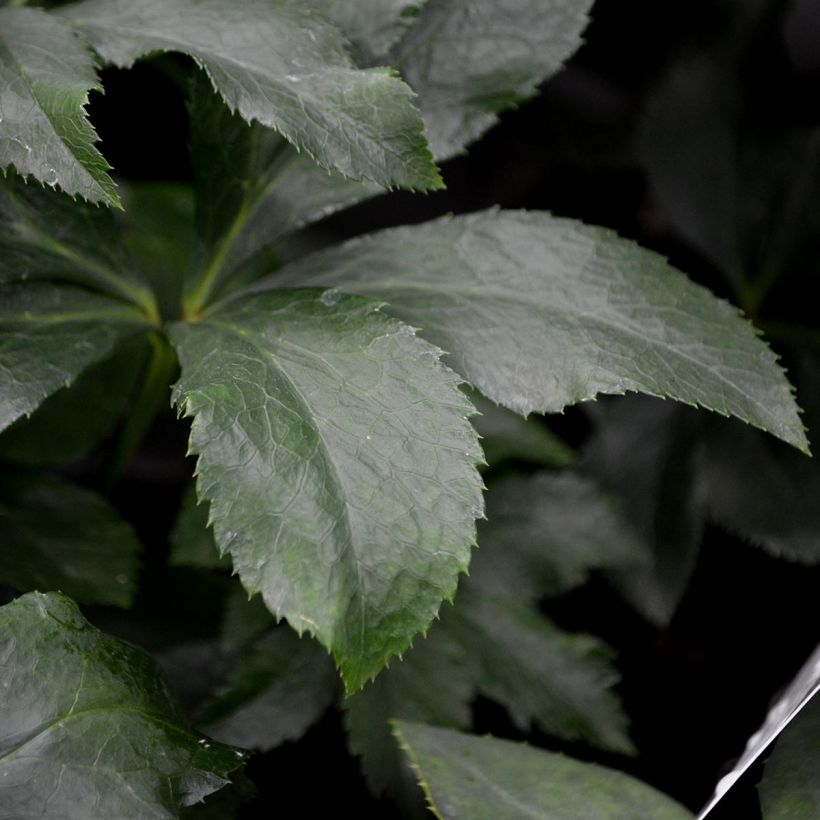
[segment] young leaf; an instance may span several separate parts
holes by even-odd
[[[0,675],[6,683],[0,703],[0,802],[6,815],[21,820],[58,818],[70,820],[159,818],[173,820],[183,806],[195,803],[229,782],[229,775],[241,765],[242,754],[193,733],[187,726],[154,662],[142,651],[99,632],[84,619],[75,604],[63,595],[30,593],[0,609]]]
[[[140,545],[133,531],[104,499],[94,493],[55,479],[19,475],[0,477],[0,543],[4,544],[0,556],[0,581],[18,590],[62,591],[84,604],[106,604],[125,607],[131,604],[135,591]]]
[[[592,0],[554,0],[547,6],[537,0],[450,0],[446,2],[429,2],[421,11],[418,21],[391,54],[391,62],[399,66],[405,79],[417,93],[434,155],[441,161],[457,154],[497,122],[497,113],[513,107],[535,95],[538,85],[556,73],[582,43],[580,36],[587,24]]]
[[[446,729],[399,721],[395,725],[396,736],[411,762],[434,814],[440,818],[469,818],[473,820],[511,820],[539,818],[546,820],[613,820],[618,817],[633,820],[691,820],[692,815],[677,803],[643,783],[617,771],[514,743],[489,737],[477,737]]]
[[[272,277],[277,285],[323,285],[385,299],[394,315],[424,329],[424,336],[450,353],[449,363],[489,398],[521,413],[557,411],[601,393],[639,392],[670,398],[740,418],[806,450],[807,443],[790,387],[772,352],[734,308],[688,280],[659,256],[607,230],[537,212],[490,211],[376,233],[296,262]]]
[[[763,780],[760,786],[760,798],[764,820],[812,820],[820,815],[820,780],[817,775],[820,750],[820,698],[814,697],[784,731],[777,741],[773,752],[765,767]]]
[[[90,90],[102,91],[90,51],[64,22],[39,9],[27,8],[0,8],[0,172],[11,166],[24,176],[31,175],[40,182],[88,200],[116,206],[120,205],[114,184],[107,172],[110,167],[95,147],[98,136],[84,114]]]
[[[308,630],[332,651],[351,692],[377,673],[391,656],[406,649],[416,633],[427,629],[442,600],[453,596],[459,571],[465,570],[475,535],[474,518],[482,514],[481,483],[475,464],[482,458],[476,436],[467,418],[474,411],[458,388],[459,379],[439,362],[439,351],[414,335],[413,329],[381,314],[373,300],[308,289],[280,290],[235,301],[195,324],[175,325],[170,332],[182,365],[182,376],[174,391],[174,403],[193,420],[190,450],[198,455],[198,495],[209,502],[220,553],[229,553],[247,591],[260,592],[273,614],[286,617],[297,631]]]
[[[634,568],[647,562],[646,547],[628,524],[616,500],[593,481],[572,473],[541,473],[529,476],[515,475],[490,484],[487,519],[479,528],[480,557],[471,566],[471,582],[487,594],[534,602],[545,595],[557,595],[584,582],[590,570],[626,566]]]
[[[222,742],[256,750],[268,751],[286,741],[300,738],[309,727],[319,719],[334,699],[338,686],[338,679],[332,664],[326,654],[316,642],[305,637],[299,639],[292,630],[282,627],[257,641],[240,659],[231,676],[228,687],[197,713],[197,723],[213,737]]]
[[[696,479],[701,449],[687,409],[639,396],[631,396],[597,406],[592,414],[596,427],[584,453],[584,464],[605,486],[620,497],[627,519],[650,549],[649,560],[644,565],[623,570],[613,568],[607,575],[623,595],[643,616],[656,625],[666,626],[674,615],[695,568],[706,518],[703,484]],[[807,460],[802,454],[794,453],[797,457]]]
[[[44,284],[0,285],[0,431],[18,418],[33,411],[44,398],[70,383],[88,366],[105,358],[119,340],[149,326],[143,315],[135,308],[117,300],[73,287]]]
[[[141,0],[86,0],[61,10],[107,61],[123,67],[152,52],[173,50],[190,54],[205,71],[226,102],[248,121],[257,121],[276,130],[327,169],[356,179],[371,180],[385,186],[429,190],[442,185],[422,132],[422,122],[412,103],[413,93],[393,72],[380,68],[358,70],[346,54],[346,42],[337,29],[297,0],[251,0],[229,5],[217,0]]]

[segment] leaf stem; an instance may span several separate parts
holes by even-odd
[[[177,367],[176,355],[164,335],[156,331],[149,335],[152,351],[145,375],[142,390],[130,415],[123,428],[117,448],[109,467],[107,481],[109,486],[113,485],[121,476],[134,456],[157,414],[167,403],[170,386]]]

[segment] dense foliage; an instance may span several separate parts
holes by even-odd
[[[803,123],[744,142],[729,165],[711,153],[738,143],[711,108],[736,93],[712,84],[730,58],[704,48],[696,62],[674,64],[650,95],[636,127],[665,217],[741,308],[690,279],[663,256],[607,228],[543,210],[493,207],[365,232],[358,224],[343,242],[329,241],[322,222],[355,206],[381,208],[387,191],[435,192],[445,187],[440,164],[462,154],[507,111],[534,97],[581,47],[592,0],[242,0],[83,0],[71,3],[11,2],[0,7],[0,372],[0,729],[0,817],[83,818],[240,817],[277,784],[253,773],[254,763],[337,714],[381,812],[440,817],[683,818],[690,810],[629,774],[637,747],[619,693],[616,654],[603,640],[548,617],[552,604],[596,579],[660,630],[670,623],[689,584],[706,524],[740,535],[779,559],[812,566],[820,559],[817,476],[806,431],[818,419],[817,330],[767,315],[770,292],[816,257],[816,178],[793,180],[786,159],[750,176],[761,157],[802,155],[816,177],[818,135]],[[161,183],[114,176],[86,106],[103,81],[147,66],[185,107],[189,170]],[[815,816],[820,796],[816,762],[816,663],[807,664],[740,763],[745,771],[794,716],[765,769],[760,799],[765,819]],[[727,12],[729,38],[741,50],[780,13],[763,1]],[[476,737],[481,703],[510,737],[528,735],[597,765],[506,740]],[[790,377],[758,327],[784,344]],[[563,427],[542,418],[583,404]]]

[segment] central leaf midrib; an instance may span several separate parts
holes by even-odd
[[[282,377],[292,390],[294,396],[305,410],[306,416],[316,433],[323,460],[331,470],[333,479],[340,490],[343,507],[344,528],[348,539],[348,545],[353,554],[353,563],[359,588],[363,594],[365,588],[362,579],[349,503],[347,489],[338,466],[317,422],[315,413],[299,387],[276,358],[274,352],[268,349],[254,338],[255,334],[229,322],[210,319],[206,323],[218,327],[235,335],[259,351],[264,358],[269,361],[272,368]],[[364,654],[365,614],[365,594],[351,596],[359,601],[360,623],[358,646],[358,654],[361,658]]]

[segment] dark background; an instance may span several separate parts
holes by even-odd
[[[424,220],[448,211],[463,212],[494,205],[543,209],[610,227],[668,256],[679,269],[737,303],[736,289],[712,254],[668,214],[654,187],[659,152],[668,159],[680,147],[675,141],[646,144],[647,121],[659,104],[667,117],[698,123],[689,105],[724,93],[741,125],[732,132],[737,155],[752,157],[740,172],[754,195],[766,174],[785,182],[770,170],[783,166],[799,176],[811,173],[796,152],[789,153],[787,136],[820,125],[820,3],[716,2],[712,0],[598,1],[581,51],[537,99],[503,116],[501,124],[468,153],[443,167],[448,190],[434,195],[395,194],[330,218],[318,232],[324,238],[341,238],[378,227]],[[746,739],[760,725],[770,701],[810,654],[816,640],[818,571],[776,560],[718,529],[709,528],[691,585],[669,628],[656,629],[641,619],[599,579],[545,608],[561,627],[597,634],[620,651],[621,693],[641,756],[632,761],[534,735],[534,742],[625,769],[697,810],[706,802],[722,770],[741,752]],[[90,110],[115,172],[130,180],[188,180],[187,117],[183,99],[161,66],[149,60],[128,71],[104,71],[105,96],[95,96]],[[371,801],[355,759],[347,755],[340,716],[332,712],[300,741],[252,759],[247,770],[260,793],[243,811],[242,817],[281,815],[283,805],[299,806],[289,817],[343,811],[358,817],[391,817],[392,808]],[[116,495],[131,520],[140,522],[157,569],[164,558],[168,528],[191,465],[184,459],[185,433],[170,417],[160,419]],[[816,271],[804,259],[771,291],[760,318],[816,325],[816,301],[809,298]],[[680,102],[666,95],[668,72],[711,54],[720,66],[716,87],[704,87]],[[177,599],[182,584],[158,571],[141,598],[144,607],[162,602],[178,613],[180,627],[197,612],[198,601]],[[719,818],[759,818],[753,773],[738,785],[713,816]],[[475,704],[476,729],[520,739],[500,708],[484,700]],[[574,409],[552,425],[573,444],[582,444],[590,429],[585,412]],[[711,152],[713,134],[696,125],[672,136]],[[766,188],[749,232],[760,229],[780,200]]]

